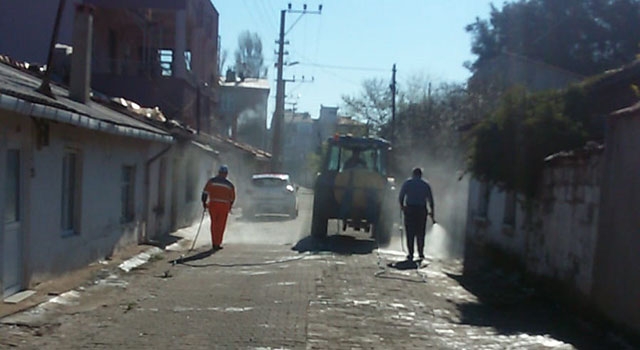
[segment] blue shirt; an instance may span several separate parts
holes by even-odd
[[[434,210],[434,203],[431,188],[428,182],[419,177],[412,177],[404,182],[399,193],[399,199],[400,205],[426,207],[428,201],[432,213]]]

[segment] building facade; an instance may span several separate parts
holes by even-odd
[[[214,129],[217,133],[227,136],[240,142],[246,143],[258,148],[267,149],[269,142],[267,131],[267,118],[268,98],[270,91],[269,83],[266,79],[244,78],[237,78],[234,72],[228,71],[224,79],[220,79],[219,102],[217,110],[217,117]]]
[[[75,0],[68,1],[64,9],[57,42],[64,45],[57,51],[67,51],[72,44],[72,32],[74,7],[81,3],[94,7],[92,70],[93,89],[111,96],[124,97],[145,106],[158,106],[165,113],[197,130],[207,131],[211,129],[216,101],[218,46],[218,12],[209,0]],[[0,2],[0,26],[9,26],[0,35],[0,52],[20,61],[46,63],[58,2],[43,0],[28,0],[23,2],[7,1]],[[56,76],[65,83],[66,76],[64,60],[69,52],[58,52],[56,56],[59,60],[54,66],[63,68]],[[18,36],[13,33],[25,33]]]
[[[283,154],[283,167],[292,177],[293,181],[304,186],[311,186],[315,177],[316,170],[311,166],[310,159],[311,155],[317,152],[319,140],[315,131],[314,121],[311,117],[309,113],[296,113],[291,110],[286,110],[284,118],[284,130],[283,137],[284,141]]]

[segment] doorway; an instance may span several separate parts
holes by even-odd
[[[6,149],[4,162],[6,166],[4,186],[4,226],[2,238],[2,272],[3,298],[20,291],[22,287],[22,262],[23,240],[21,227],[21,223],[23,215],[22,209],[23,185],[22,177],[23,171],[23,157],[19,148],[10,146]]]

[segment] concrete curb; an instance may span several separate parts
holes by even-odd
[[[134,269],[146,263],[154,256],[164,252],[165,251],[157,247],[154,247],[150,249],[137,255],[121,263],[118,267],[125,272],[129,272]]]
[[[48,320],[46,313],[55,313],[58,309],[67,305],[74,305],[82,295],[81,293],[86,290],[84,286],[78,286],[57,295],[50,296],[48,295],[42,300],[30,303],[26,302],[24,306],[8,314],[0,315],[0,324],[14,324],[32,326],[37,326],[44,323]],[[137,268],[149,262],[152,257],[163,253],[166,251],[157,247],[153,247],[126,260],[117,266],[117,270],[114,266],[110,268],[112,272],[105,277],[96,279],[92,281],[94,286],[110,285],[114,285],[118,270],[128,273]]]

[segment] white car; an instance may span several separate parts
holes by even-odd
[[[285,214],[293,218],[298,217],[298,203],[297,194],[298,186],[294,184],[288,174],[281,174],[268,173],[264,174],[256,174],[252,176],[251,182],[246,191],[246,201],[244,199],[243,216],[248,217],[252,217],[258,215]]]

